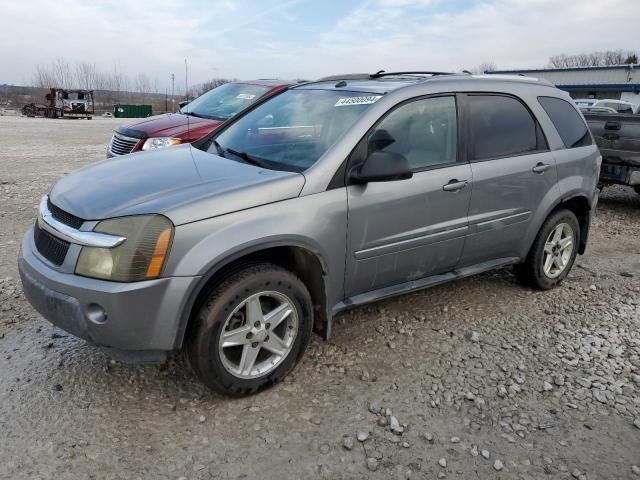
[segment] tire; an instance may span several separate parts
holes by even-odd
[[[633,187],[636,193],[640,195],[640,185],[636,185]]]
[[[578,251],[578,240],[580,236],[580,226],[574,213],[566,209],[562,209],[554,212],[547,218],[541,227],[531,248],[524,262],[515,266],[514,270],[519,280],[525,285],[542,290],[548,290],[558,285],[566,278],[572,267]],[[554,245],[554,239],[549,237],[552,233],[557,234],[557,230],[561,230],[562,245]],[[548,259],[550,254],[557,254],[556,258],[558,263],[552,259],[550,269],[545,270],[544,262]],[[567,238],[571,238],[571,252],[565,252],[570,247],[564,246]],[[545,252],[545,244],[549,251],[549,253]],[[557,265],[561,263],[563,265],[562,269]]]
[[[230,275],[211,291],[197,313],[195,323],[188,333],[185,344],[185,352],[194,372],[208,387],[224,395],[237,397],[250,395],[269,387],[283,379],[295,366],[301,358],[308,345],[313,326],[313,308],[311,298],[305,284],[291,272],[273,264],[261,263],[248,265]],[[282,318],[275,327],[269,325],[270,313],[276,318]],[[227,347],[223,347],[222,335],[226,334]],[[261,324],[258,329],[256,321]]]

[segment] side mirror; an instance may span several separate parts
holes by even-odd
[[[180,101],[178,105],[180,110],[190,103],[190,101]]]
[[[383,151],[375,151],[369,155],[363,164],[351,171],[350,178],[353,183],[360,184],[371,182],[378,182],[402,180],[412,178],[413,172],[406,157],[398,153]]]

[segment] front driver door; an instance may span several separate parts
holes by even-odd
[[[455,95],[416,99],[400,105],[385,116],[367,137],[368,154],[376,150],[385,150],[404,155],[409,161],[414,172],[412,179],[348,186],[348,237],[347,268],[345,289],[347,297],[451,270],[456,266],[461,256],[468,227],[467,215],[471,190],[471,170],[469,164],[458,162],[458,127]]]

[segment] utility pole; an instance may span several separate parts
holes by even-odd
[[[171,75],[172,87],[171,93],[172,101],[172,113],[175,112],[175,103],[174,90],[175,78],[175,74],[172,73]]]

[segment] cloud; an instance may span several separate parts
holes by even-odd
[[[203,81],[214,76],[246,78],[312,78],[333,73],[363,71],[419,69],[458,70],[491,60],[500,68],[543,67],[551,55],[610,49],[633,49],[637,44],[636,20],[640,15],[640,2],[620,0],[370,0],[344,0],[338,3],[312,0],[278,0],[267,3],[254,0],[191,0],[162,2],[142,0],[125,3],[108,0],[89,2],[81,0],[60,0],[53,4],[45,0],[31,0],[27,2],[0,1],[0,82],[25,83],[31,79],[35,64],[47,63],[59,56],[73,62],[87,59],[107,71],[117,67],[133,77],[144,71],[162,87],[173,72],[178,80],[184,78],[184,58],[189,58],[191,82]]]

